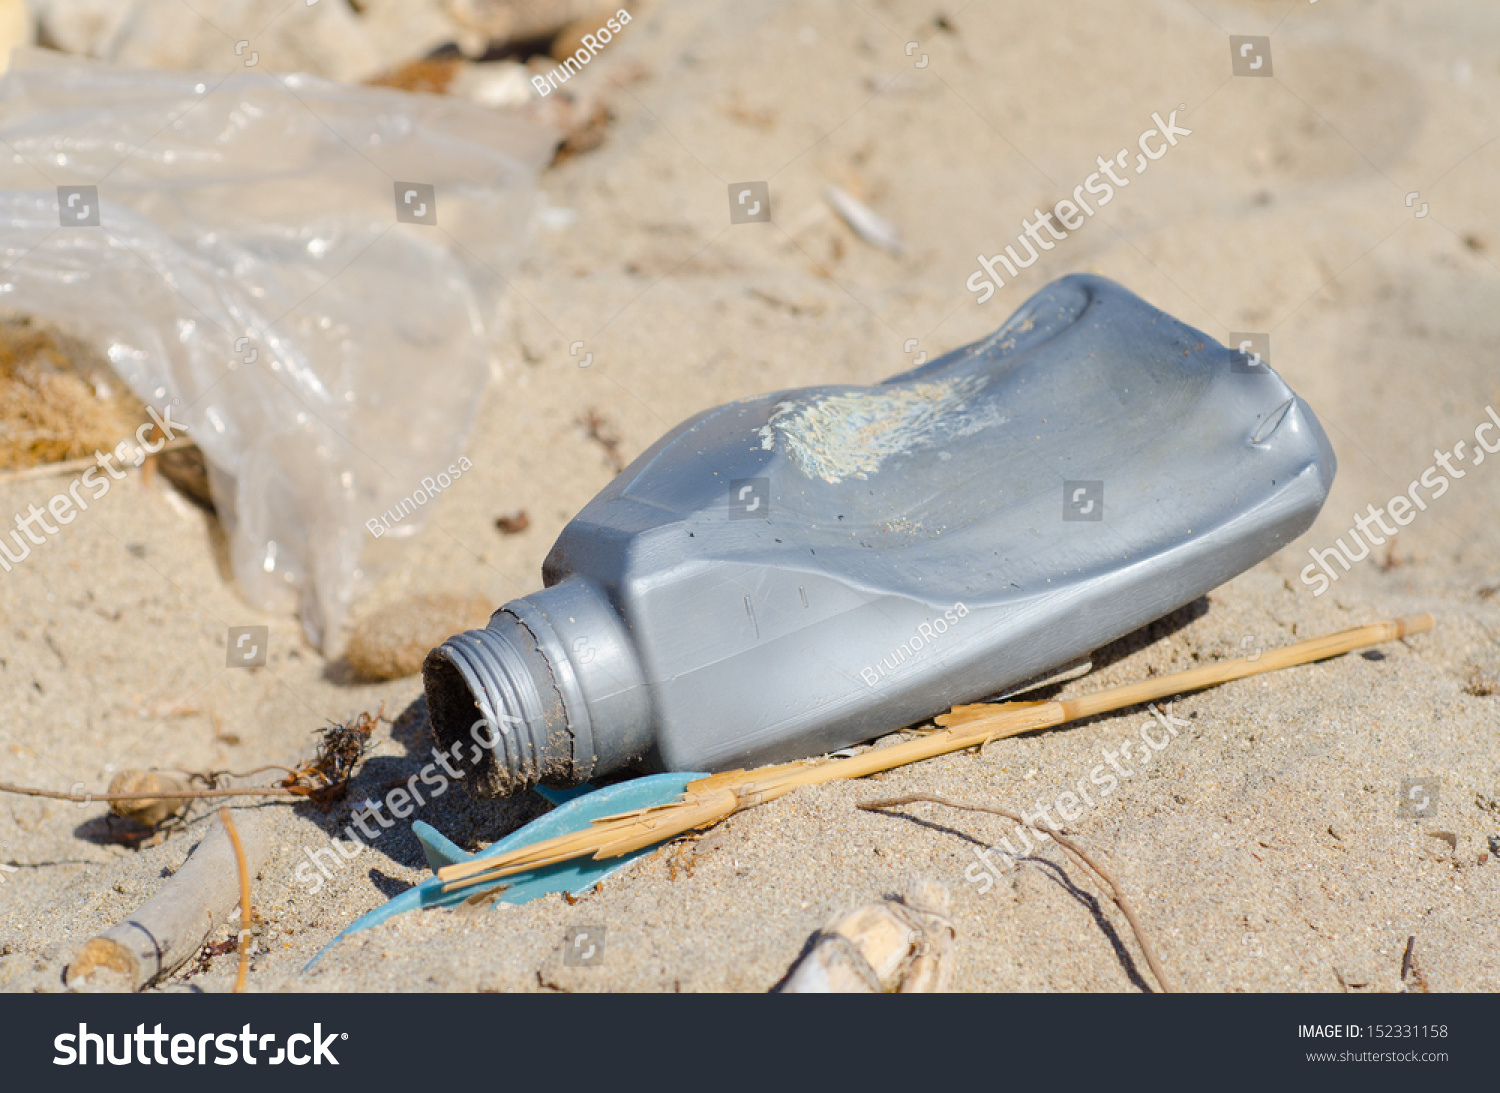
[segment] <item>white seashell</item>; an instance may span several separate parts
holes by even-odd
[[[814,935],[809,947],[778,986],[776,993],[934,993],[948,991],[952,979],[955,930],[950,919],[951,895],[943,884],[926,879],[917,881],[906,896],[890,897],[837,914]]]
[[[823,191],[824,198],[845,223],[864,241],[882,249],[897,257],[901,256],[903,249],[899,234],[894,226],[848,192],[835,185],[827,184]]]

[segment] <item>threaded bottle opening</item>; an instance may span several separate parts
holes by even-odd
[[[552,670],[532,634],[511,613],[500,611],[485,628],[456,635],[429,653],[422,668],[430,721],[436,745],[465,771],[465,782],[474,796],[503,797],[540,782],[567,782],[574,769],[573,741]]]

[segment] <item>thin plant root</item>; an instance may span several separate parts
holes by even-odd
[[[240,929],[238,937],[239,960],[234,993],[243,993],[247,979],[252,917],[250,880],[248,865],[243,845],[232,817],[231,811],[226,807],[220,807],[218,816],[233,846],[237,869],[240,893]]]
[[[1091,856],[1078,844],[1056,828],[1028,821],[1018,814],[1003,807],[955,800],[932,794],[913,794],[900,797],[859,802],[857,808],[867,811],[882,810],[917,802],[929,802],[957,809],[986,812],[1004,817],[1050,837],[1102,880],[1109,896],[1126,918],[1151,971],[1164,992],[1175,993],[1178,989],[1165,971],[1134,906],[1119,883],[1104,865]]]

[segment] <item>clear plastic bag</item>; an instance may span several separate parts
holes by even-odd
[[[96,344],[139,397],[184,423],[208,460],[215,503],[228,532],[235,574],[251,601],[270,610],[299,609],[309,639],[333,653],[345,613],[399,540],[420,529],[425,504],[377,538],[369,525],[458,461],[491,369],[491,337],[506,266],[525,235],[536,175],[556,144],[552,130],[463,102],[293,75],[184,73],[119,68],[38,51],[19,51],[0,88],[0,221],[6,225],[0,305],[49,318]],[[97,187],[66,204],[57,187]],[[80,214],[97,196],[97,227]]]

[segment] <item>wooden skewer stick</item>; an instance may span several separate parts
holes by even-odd
[[[585,856],[601,859],[622,855],[719,822],[736,811],[773,800],[801,786],[858,778],[1004,738],[1256,675],[1317,661],[1428,630],[1433,626],[1433,616],[1424,613],[1395,620],[1388,620],[1301,641],[1251,658],[1239,658],[1071,699],[957,706],[935,720],[941,729],[910,741],[832,761],[813,761],[722,773],[690,783],[679,802],[595,820],[590,829],[550,839],[500,855],[447,866],[438,872],[447,892]]]

